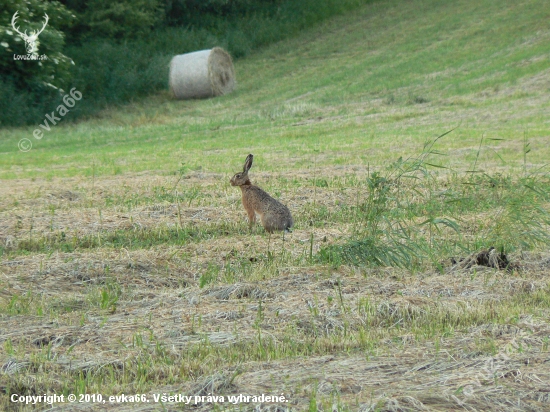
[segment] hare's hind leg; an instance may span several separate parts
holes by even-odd
[[[266,213],[264,213],[264,214],[260,216],[262,224],[265,230],[270,234],[274,232],[274,230],[277,230],[276,222],[270,214]]]

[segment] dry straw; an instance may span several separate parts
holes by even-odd
[[[172,91],[177,99],[183,99],[204,98],[217,96],[229,93],[234,89],[236,82],[234,69],[231,57],[228,53],[219,47],[208,50],[205,50],[174,56],[170,64],[169,83]]]

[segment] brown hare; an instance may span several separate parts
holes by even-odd
[[[242,192],[242,203],[248,215],[250,229],[256,220],[256,212],[260,217],[264,229],[271,234],[276,230],[290,231],[290,229],[293,225],[293,220],[290,212],[288,208],[257,186],[251,184],[248,174],[253,162],[253,155],[249,153],[244,164],[243,171],[236,174],[231,178],[230,182],[232,186],[239,186]]]

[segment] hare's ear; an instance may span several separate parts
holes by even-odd
[[[251,154],[249,154],[246,159],[243,169],[243,173],[247,173],[250,169],[252,165],[253,161],[253,155]]]

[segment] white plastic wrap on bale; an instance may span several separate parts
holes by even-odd
[[[217,47],[210,50],[204,50],[175,56],[171,61],[170,66],[169,83],[172,91],[177,99],[183,99],[204,98],[222,95],[231,92],[235,86],[235,74],[232,60],[229,54],[220,48]]]

